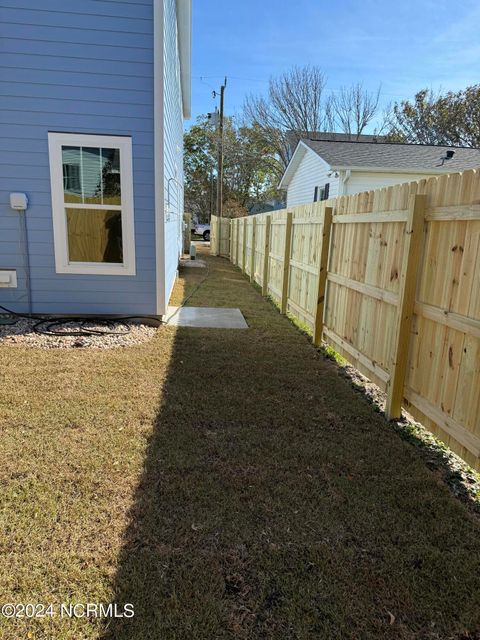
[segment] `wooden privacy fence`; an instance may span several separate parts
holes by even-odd
[[[220,255],[228,258],[230,254],[230,218],[221,218],[212,215],[210,223],[210,243],[211,253],[214,255]]]
[[[400,416],[401,404],[413,415],[473,466],[480,470],[480,171],[469,171],[330,200],[233,220],[222,226],[222,247],[229,246],[229,259],[277,301],[283,314],[288,312],[310,327],[317,345],[323,339],[387,392],[386,414],[391,418]]]

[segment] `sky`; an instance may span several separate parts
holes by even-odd
[[[477,35],[480,24],[480,2],[476,0],[396,0],[339,0],[335,1],[315,0],[193,0],[192,103],[192,119],[185,123],[188,128],[198,116],[214,110],[219,100],[212,98],[212,90],[219,91],[225,75],[228,79],[225,94],[225,114],[231,116],[240,115],[245,95],[266,93],[270,76],[276,76],[295,65],[315,64],[321,67],[327,77],[327,90],[335,91],[358,81],[374,93],[381,84],[381,99],[383,104],[410,98],[423,87],[447,90],[457,90],[480,82],[480,40]]]

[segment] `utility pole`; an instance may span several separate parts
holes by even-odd
[[[217,216],[222,218],[223,214],[223,131],[224,109],[224,93],[227,82],[226,76],[220,90],[220,113],[219,117],[218,144],[218,159],[217,182]]]
[[[209,177],[210,185],[210,191],[209,212],[209,223],[210,223],[212,215],[214,214],[214,190],[213,186],[214,182],[213,175],[213,171],[211,168]]]

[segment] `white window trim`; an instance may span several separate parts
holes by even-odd
[[[55,263],[57,273],[104,275],[135,275],[134,203],[133,198],[133,180],[132,141],[130,137],[60,133],[49,132],[48,136],[53,220]],[[74,146],[116,148],[120,150],[120,165],[122,205],[97,205],[98,209],[121,210],[122,214],[122,230],[123,264],[75,262],[69,262],[68,255],[68,243],[63,184],[62,153],[62,146]]]

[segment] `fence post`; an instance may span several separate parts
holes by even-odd
[[[319,273],[317,293],[317,301],[315,313],[313,340],[314,345],[318,346],[321,344],[324,322],[325,300],[329,259],[329,253],[331,230],[332,225],[333,207],[327,205],[324,209],[322,229],[321,250],[320,256]]]
[[[182,237],[182,250],[183,254],[188,254],[191,240],[191,214],[187,212],[184,212],[183,223],[184,221],[184,227]]]
[[[230,230],[229,222],[227,218],[221,218],[221,224],[222,230],[221,237],[222,243],[220,247],[220,255],[224,257],[229,256],[229,246],[230,242],[229,235],[229,228]]]
[[[233,241],[233,232],[232,221],[230,218],[228,227],[229,229],[229,234],[228,253],[228,257],[230,261],[232,261]]]
[[[210,221],[210,251],[211,255],[216,255],[214,254],[215,240],[215,217],[216,216],[212,215]]]
[[[214,238],[213,255],[217,256],[220,255],[221,232],[220,218],[216,217],[215,216],[214,227],[215,232],[214,234]],[[211,248],[212,250],[212,245]]]
[[[293,215],[292,211],[287,211],[285,234],[285,242],[284,255],[282,284],[281,307],[281,313],[286,315],[287,308],[290,265],[291,245],[292,233]]]
[[[247,219],[245,216],[243,219],[243,236],[242,257],[242,269],[243,273],[245,273],[246,267],[246,253],[247,231]]]
[[[257,220],[254,215],[252,222],[252,244],[251,253],[250,276],[250,281],[253,282],[255,281],[255,259],[256,237],[256,228]]]
[[[225,223],[226,235],[227,233],[226,242],[226,248],[224,256],[230,258],[231,254],[231,220],[229,219],[225,219],[226,225]]]
[[[232,263],[234,262],[235,240],[234,241],[235,235],[234,237],[235,229],[235,223],[234,219],[230,219],[230,254],[229,258]]]
[[[238,256],[239,230],[239,222],[238,218],[232,221],[235,226],[235,238],[234,257],[234,261],[233,261],[235,265],[238,265]]]
[[[400,277],[399,299],[396,326],[393,336],[391,368],[390,369],[390,378],[387,386],[386,415],[388,419],[393,419],[401,416],[401,408],[407,365],[411,329],[415,302],[417,277],[422,245],[424,229],[424,216],[426,196],[412,194],[409,199],[408,216],[405,229],[405,242]]]
[[[266,219],[265,229],[264,252],[263,272],[262,279],[262,295],[267,297],[268,293],[269,264],[270,240],[271,216],[267,214]]]
[[[221,255],[222,250],[223,232],[223,225],[222,218],[218,217],[218,236],[217,251],[217,255]]]

